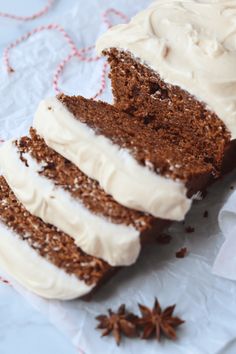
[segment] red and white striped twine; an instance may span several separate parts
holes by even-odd
[[[55,30],[61,33],[68,44],[70,48],[70,52],[59,64],[56,69],[53,79],[53,86],[56,93],[60,93],[59,82],[60,78],[64,71],[66,65],[70,62],[72,58],[76,57],[80,61],[89,63],[98,61],[101,58],[98,56],[91,56],[90,53],[94,50],[95,46],[94,45],[86,48],[82,48],[78,49],[75,43],[68,33],[66,32],[64,28],[57,24],[50,24],[48,25],[44,25],[36,28],[22,36],[12,43],[4,50],[3,57],[4,63],[9,73],[15,72],[10,63],[9,55],[11,50],[27,39],[37,33],[47,30]],[[109,18],[110,15],[114,15],[120,18],[124,21],[128,22],[128,18],[125,14],[115,9],[109,7],[102,15],[102,20],[105,25],[109,28],[113,25]],[[105,63],[103,66],[101,74],[101,85],[99,91],[94,95],[94,99],[102,95],[106,88],[106,77],[108,65]],[[52,5],[52,1],[48,5],[46,10],[41,10],[45,13],[50,9],[48,8]],[[22,17],[21,20],[28,20],[28,17]],[[31,16],[36,17],[36,14]]]
[[[128,22],[129,18],[123,13],[113,8],[110,8],[106,10],[102,15],[103,22],[107,25],[108,28],[111,28],[113,25],[108,16],[112,14],[120,18],[125,22]]]
[[[10,50],[16,47],[21,43],[25,41],[33,35],[46,30],[55,30],[60,32],[63,36],[69,45],[71,49],[71,53],[73,53],[78,50],[77,49],[76,45],[73,40],[68,34],[60,25],[56,24],[51,24],[47,25],[44,25],[40,26],[25,34],[10,44],[4,51],[3,56],[3,60],[6,67],[9,73],[14,72],[14,70],[10,64],[9,55]]]
[[[21,21],[30,21],[38,18],[42,16],[48,12],[52,6],[55,0],[48,0],[47,3],[47,5],[41,10],[37,12],[36,13],[29,16],[20,16],[12,14],[1,12],[0,13],[0,17],[2,17],[14,20]]]

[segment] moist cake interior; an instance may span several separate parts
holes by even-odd
[[[198,168],[198,164],[207,165],[212,167],[212,176],[217,177],[221,174],[223,161],[225,153],[229,146],[230,138],[230,134],[227,130],[224,124],[213,112],[208,110],[205,104],[198,101],[188,93],[180,88],[166,83],[160,78],[158,74],[133,57],[129,52],[126,52],[113,48],[103,52],[108,59],[111,68],[110,75],[115,103],[117,108],[138,118],[143,124],[148,126],[153,131],[153,153],[158,155],[161,154],[165,159],[170,161],[172,166],[180,166],[180,170],[185,170],[188,166],[189,155],[192,157],[191,164],[192,171]],[[176,175],[176,170],[174,167],[174,172]]]
[[[125,113],[114,107],[106,103],[86,99],[80,96],[67,96],[63,94],[57,97],[77,119],[94,130],[96,134],[100,134],[106,137],[121,148],[128,150],[131,155],[142,165],[160,175],[177,180],[183,180],[189,190],[189,196],[203,189],[216,171],[210,158],[205,157],[206,153],[202,145],[195,143],[195,139],[200,140],[205,143],[204,137],[199,134],[199,138],[193,137],[193,133],[190,121],[184,132],[177,121],[171,130],[170,122],[158,127],[154,119],[136,117],[130,114]]]

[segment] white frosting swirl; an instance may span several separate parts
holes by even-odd
[[[114,47],[129,51],[143,62],[159,73],[162,79],[170,84],[177,85],[189,92],[201,101],[205,102],[209,108],[217,114],[231,133],[231,138],[236,139],[236,16],[236,4],[235,0],[198,1],[194,0],[156,0],[149,8],[135,16],[129,24],[119,25],[112,28],[97,41],[97,49],[100,54],[102,50]]]
[[[91,128],[74,117],[60,101],[55,98],[50,98],[41,102],[35,116],[33,124],[37,131],[45,140],[47,145],[71,161],[82,170],[85,174],[99,182],[102,188],[118,202],[127,207],[146,212],[163,219],[176,220],[183,220],[186,213],[190,208],[192,201],[186,196],[187,190],[184,183],[166,178],[157,174],[146,167],[141,166],[131,155],[127,150],[122,149],[117,145],[113,144],[111,140],[101,135],[96,134]]]
[[[125,266],[133,264],[136,260],[139,254],[141,249],[139,232],[133,227],[120,224],[115,224],[106,219],[91,212],[78,200],[76,200],[67,192],[62,188],[57,186],[49,179],[37,173],[43,168],[28,154],[24,155],[28,163],[29,168],[20,160],[20,156],[16,148],[11,141],[7,141],[0,147],[0,165],[2,172],[10,187],[18,199],[31,214],[41,218],[44,222],[49,223],[57,227],[73,238],[78,246],[86,253],[102,259],[106,261],[113,266]]]
[[[80,297],[90,293],[94,286],[88,286],[85,282],[80,280],[73,275],[69,275],[63,270],[58,268],[42,257],[28,245],[26,241],[21,240],[18,235],[1,223],[0,224],[0,267],[16,280],[23,286],[34,293],[45,298],[52,299],[68,300]]]

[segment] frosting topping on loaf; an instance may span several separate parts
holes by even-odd
[[[113,27],[98,40],[97,49],[100,54],[105,49],[116,47],[130,52],[151,68],[159,73],[162,79],[168,83],[178,86],[187,91],[206,104],[208,108],[215,112],[224,123],[230,132],[232,140],[236,138],[236,12],[236,4],[234,0],[214,0],[210,1],[180,0],[159,0],[153,2],[149,8],[141,12],[132,19],[129,24],[124,24]]]

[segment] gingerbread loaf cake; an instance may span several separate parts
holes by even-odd
[[[0,266],[4,270],[21,284],[29,290],[43,297],[48,298],[67,300],[87,295],[93,291],[114,273],[114,269],[105,262],[97,258],[86,254],[79,248],[75,244],[73,239],[53,226],[45,223],[40,219],[30,214],[17,199],[9,187],[4,177],[0,176],[0,230],[1,234],[0,241]]]
[[[183,220],[196,196],[218,177],[236,166],[236,88],[235,1],[158,0],[126,24],[114,27],[101,37],[97,44],[98,52],[108,57],[111,69],[110,74],[114,97],[114,106],[76,96],[71,97],[63,94],[42,101],[36,113],[29,136],[4,143],[0,149],[0,166],[3,174],[0,178],[0,266],[27,288],[46,298],[71,299],[89,294],[113,274],[119,266],[129,265],[135,262],[143,244],[157,235],[173,220]]]
[[[236,5],[234,0],[204,2],[176,0],[160,0],[152,3],[150,7],[135,16],[128,24],[124,24],[113,27],[98,40],[97,45],[98,53],[107,56],[111,68],[110,73],[114,98],[114,103],[117,108],[134,116],[156,132],[155,144],[165,150],[167,146],[171,148],[170,161],[173,161],[172,156],[181,152],[185,154],[186,149],[189,153],[195,154],[212,167],[212,179],[216,178],[236,166],[235,152],[236,148],[236,82],[235,69],[236,65],[235,38],[234,34],[236,29],[235,17]]]
[[[41,218],[45,222],[53,225],[67,234],[75,240],[76,245],[89,255],[99,257],[113,266],[125,266],[133,264],[137,259],[141,249],[141,244],[149,241],[154,241],[156,237],[168,223],[168,221],[157,219],[147,214],[127,208],[119,204],[110,196],[106,194],[96,181],[88,177],[72,163],[47,146],[42,138],[37,135],[35,130],[30,128],[30,136],[25,136],[18,140],[5,142],[0,149],[0,166],[5,179],[18,199],[31,214]]]
[[[50,98],[41,102],[35,116],[33,124],[39,135],[43,137],[46,144],[79,167],[85,174],[99,182],[100,186],[120,204],[127,207],[144,212],[164,220],[183,220],[191,205],[193,196],[204,188],[210,179],[213,172],[212,164],[205,160],[201,149],[197,145],[182,141],[181,149],[177,149],[173,139],[169,140],[168,130],[160,136],[160,132],[154,128],[152,124],[146,124],[146,121],[120,111],[116,108],[104,102],[98,102],[78,96],[70,97],[62,94],[55,98]],[[177,134],[174,140],[178,141],[180,137]],[[190,131],[188,139],[193,138]]]

